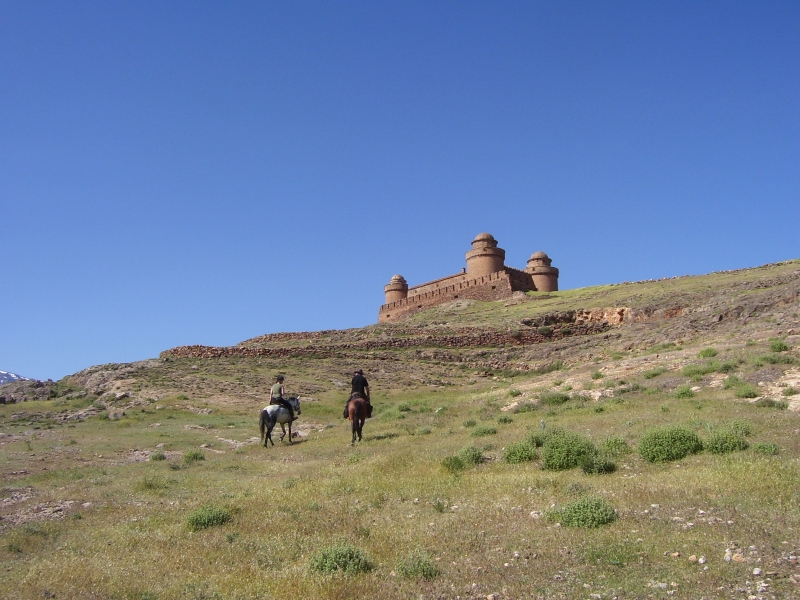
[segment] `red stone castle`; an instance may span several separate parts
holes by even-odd
[[[558,290],[558,269],[551,266],[551,259],[543,252],[536,252],[530,258],[524,271],[504,266],[505,250],[499,248],[493,236],[487,233],[481,233],[472,241],[472,249],[466,253],[466,268],[460,273],[409,288],[405,279],[400,275],[394,275],[384,288],[386,303],[381,306],[379,312],[379,322],[395,321],[421,310],[459,299],[469,299],[491,301],[507,298],[517,291],[524,292],[532,291],[549,292]]]

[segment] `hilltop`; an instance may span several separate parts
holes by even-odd
[[[445,598],[596,597],[800,597],[800,510],[795,497],[800,481],[800,260],[749,269],[546,293],[520,293],[500,302],[456,301],[414,314],[406,320],[355,329],[265,334],[229,347],[191,346],[165,350],[159,357],[133,363],[97,365],[56,382],[18,382],[0,387],[0,467],[5,486],[0,497],[0,561],[6,572],[0,591],[30,597],[211,598],[277,597],[289,585],[302,598]],[[650,464],[640,456],[642,441],[657,424],[683,426],[708,443],[735,425],[749,448],[719,455],[708,451],[673,462]],[[612,459],[617,471],[604,475],[548,469],[534,438],[561,428],[583,436]],[[276,373],[285,373],[288,392],[300,395],[303,410],[294,441],[268,450],[258,445],[256,418]],[[341,410],[354,366],[363,368],[372,386],[376,417],[366,423],[366,441],[352,450]],[[600,497],[616,509],[614,523],[590,530],[559,527],[556,509],[576,499]],[[373,570],[360,575],[326,577],[313,572],[318,550],[344,543],[367,554]],[[192,533],[187,516],[209,505],[230,512],[229,523]],[[510,463],[509,453],[522,447],[530,461]],[[102,559],[93,552],[100,543],[109,546]],[[199,565],[220,565],[210,573]]]

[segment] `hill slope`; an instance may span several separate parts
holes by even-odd
[[[0,567],[5,568],[0,594],[20,597],[277,598],[287,589],[309,598],[546,598],[731,597],[782,598],[799,596],[800,438],[800,260],[740,271],[521,296],[499,303],[457,302],[420,313],[401,323],[348,330],[265,335],[228,348],[180,347],[143,362],[92,367],[58,382],[21,382],[0,387],[0,470],[4,483],[0,504]],[[258,444],[256,417],[275,373],[286,373],[288,392],[301,395],[302,411],[294,441],[267,450]],[[554,441],[538,449],[535,442],[561,428],[585,437],[616,470],[603,476],[578,469],[552,470]],[[365,424],[366,440],[353,449],[341,411],[353,367],[363,367],[372,385],[376,416]],[[707,451],[672,462],[650,463],[641,456],[653,427],[679,425],[705,441]],[[569,504],[602,498],[616,510],[613,523],[590,529],[569,527]],[[372,569],[360,575],[323,575],[313,569],[333,562],[318,552],[327,548],[347,556],[363,551]],[[737,440],[747,449],[717,454],[721,440]],[[192,526],[221,514],[231,517],[203,530]]]

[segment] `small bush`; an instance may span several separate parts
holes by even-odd
[[[197,531],[214,526],[221,525],[232,520],[232,514],[228,509],[212,504],[207,504],[187,515],[187,520],[190,530]]]
[[[583,457],[596,454],[596,448],[590,440],[578,434],[564,430],[554,432],[547,438],[542,447],[542,463],[544,468],[550,470],[566,470],[576,467]]]
[[[611,504],[602,497],[592,496],[584,496],[568,503],[558,509],[553,510],[548,516],[551,521],[559,521],[563,526],[587,528],[595,528],[613,522],[617,517],[616,512]]]
[[[410,553],[398,561],[395,570],[400,577],[411,579],[420,579],[431,580],[438,576],[440,572],[427,552],[421,550],[417,550]]]
[[[151,461],[162,461],[166,459],[166,456],[164,452],[159,451],[155,451],[150,454],[149,459]]]
[[[515,414],[530,412],[532,412],[539,409],[538,405],[530,402],[524,402],[515,407],[512,412]]]
[[[560,370],[564,368],[563,361],[558,360],[551,363],[546,364],[542,366],[531,370],[529,373],[533,375],[541,375]]]
[[[789,347],[784,340],[773,340],[770,344],[770,350],[775,353],[788,351]]]
[[[665,427],[655,427],[645,432],[639,443],[639,450],[641,457],[651,463],[664,462],[682,459],[688,455],[702,451],[703,445],[699,437],[692,431],[684,427],[676,426],[669,426]]]
[[[540,394],[540,403],[547,405],[559,405],[564,403],[570,400],[570,396],[564,393],[558,392],[544,392]]]
[[[603,441],[600,447],[600,451],[607,456],[617,457],[629,454],[631,452],[631,448],[623,438],[616,436],[612,436]]]
[[[310,568],[314,571],[319,573],[328,574],[336,572],[340,572],[346,574],[356,574],[370,571],[372,568],[364,552],[346,542],[321,549],[312,555],[310,561]]]
[[[205,456],[203,452],[199,450],[189,450],[184,456],[184,462],[189,463],[197,461],[205,461]]]
[[[142,481],[138,486],[139,489],[147,491],[151,491],[162,490],[168,488],[169,486],[168,482],[163,477],[155,476],[145,476]]]
[[[595,371],[590,374],[591,379],[596,380],[600,379],[604,377],[602,373],[599,371]]]
[[[476,427],[477,423],[476,421],[472,419],[471,419],[464,421],[463,426],[466,428]]]
[[[502,416],[497,419],[498,424],[509,424],[513,423],[513,419],[510,417],[506,416]]]
[[[712,454],[723,454],[747,449],[749,445],[744,436],[731,428],[726,428],[715,431],[711,434],[705,444],[705,446]]]
[[[800,391],[793,387],[790,386],[785,388],[782,391],[782,396],[787,397],[793,396],[798,394]]]
[[[498,430],[494,427],[488,426],[477,427],[471,434],[474,437],[482,437],[496,434]]]
[[[462,460],[465,465],[476,465],[482,462],[484,458],[482,453],[476,446],[469,445],[460,449],[457,456]]]
[[[553,335],[553,328],[549,326],[542,326],[537,328],[537,333],[545,337],[549,337]]]
[[[775,408],[780,410],[784,410],[788,408],[788,403],[784,401],[779,401],[769,398],[761,398],[752,404],[756,405],[754,406],[760,407]]]
[[[767,455],[778,455],[779,449],[777,445],[773,443],[763,442],[757,442],[752,445],[753,450],[759,453]]]
[[[750,398],[754,398],[758,397],[758,392],[757,388],[753,385],[747,382],[743,382],[734,388],[734,394],[736,398],[745,399]]]
[[[508,463],[515,464],[537,460],[538,456],[535,447],[528,442],[524,441],[523,442],[513,443],[506,446],[503,457],[504,461]]]
[[[644,371],[642,374],[645,379],[651,379],[659,376],[668,371],[667,369],[662,367],[656,367],[656,368]]]
[[[743,436],[748,437],[753,434],[753,428],[752,424],[748,421],[739,419],[733,421],[728,424],[727,428]]]
[[[443,459],[441,464],[445,469],[451,473],[455,474],[467,468],[462,459],[457,456],[448,456]]]
[[[716,357],[718,353],[716,349],[712,348],[705,348],[698,353],[698,357],[701,358],[711,358]]]
[[[412,410],[411,406],[407,403],[403,403],[403,404],[398,405],[398,411],[402,413],[403,412],[411,412]]]
[[[509,395],[512,397],[518,397],[522,395],[522,393],[520,390],[511,388],[509,391]]]
[[[431,429],[426,427],[422,427],[416,431],[415,435],[428,435],[432,433]]]
[[[798,361],[790,355],[775,353],[760,356],[754,360],[754,365],[760,368],[765,364],[793,364]]]
[[[583,456],[579,461],[579,464],[583,471],[588,474],[606,474],[616,472],[616,464],[607,458],[598,454],[591,454]]]
[[[682,399],[686,399],[694,397],[694,393],[689,385],[682,385],[682,386],[677,387],[674,394],[675,398]]]

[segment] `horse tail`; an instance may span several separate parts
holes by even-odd
[[[260,430],[262,440],[265,434],[267,418],[267,412],[266,410],[262,410],[260,416]]]

